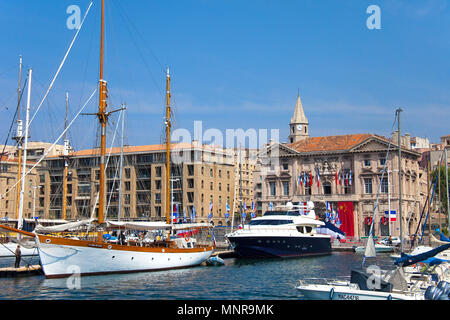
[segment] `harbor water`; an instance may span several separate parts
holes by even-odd
[[[224,266],[208,266],[202,265],[191,268],[140,273],[77,277],[62,279],[46,279],[41,275],[17,278],[0,278],[0,300],[293,300],[304,299],[295,288],[299,279],[312,278],[331,278],[349,276],[352,268],[361,267],[362,255],[351,252],[333,252],[331,255],[290,259],[248,259],[226,258]],[[385,268],[393,268],[389,254],[379,254],[376,260],[367,261],[365,265],[376,264]],[[14,258],[1,258],[0,267],[14,266]],[[38,264],[38,258],[23,257],[22,264]]]

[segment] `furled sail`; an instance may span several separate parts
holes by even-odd
[[[71,222],[59,225],[49,226],[43,226],[39,224],[35,227],[34,232],[37,233],[45,233],[60,232],[67,231],[73,229],[75,229],[81,226],[90,224],[93,220],[94,219],[88,219],[79,221],[73,222]]]

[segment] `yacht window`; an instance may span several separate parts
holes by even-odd
[[[299,211],[267,211],[264,214],[264,216],[283,215],[281,216],[299,216],[301,215]]]
[[[312,227],[310,226],[305,226],[305,233],[311,233],[312,231]]]
[[[249,222],[249,225],[280,225],[289,224],[293,223],[293,220],[271,220],[265,219],[267,220],[253,220]]]

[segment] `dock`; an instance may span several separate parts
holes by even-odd
[[[31,276],[42,275],[42,269],[40,265],[31,265],[29,266],[25,266],[17,268],[13,267],[0,268],[0,278],[22,277]]]
[[[218,256],[223,259],[226,258],[232,258],[236,257],[236,254],[234,250],[223,250],[220,249],[216,251],[211,255],[214,256]]]
[[[349,252],[354,252],[354,246],[344,245],[338,244],[340,245],[334,245],[333,243],[332,247],[332,251],[335,252],[340,252],[344,251]]]

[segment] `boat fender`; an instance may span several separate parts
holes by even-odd
[[[189,240],[189,236],[187,232],[185,235],[185,239],[187,243]]]
[[[331,288],[329,295],[329,299],[332,300],[333,300],[334,292],[334,288]]]

